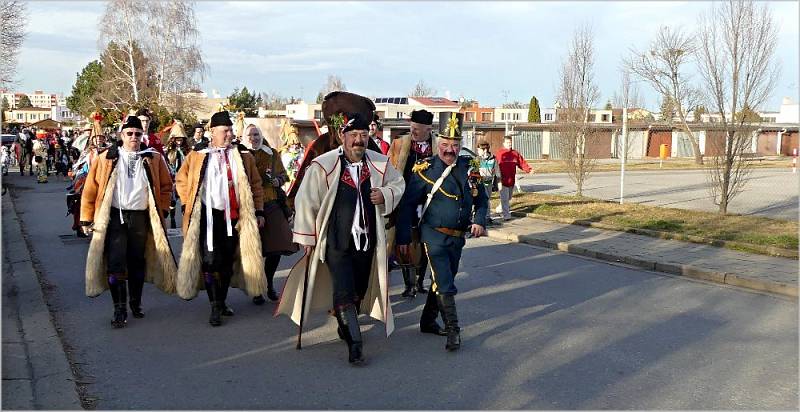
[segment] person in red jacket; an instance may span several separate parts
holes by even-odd
[[[378,145],[382,154],[387,155],[389,150],[390,146],[380,135],[381,126],[380,125],[380,119],[377,114],[373,114],[373,119],[369,126],[369,138]]]
[[[533,173],[533,171],[522,155],[517,151],[512,148],[512,135],[505,135],[503,143],[503,148],[498,150],[495,155],[501,178],[498,190],[500,195],[500,204],[496,210],[498,213],[502,212],[502,217],[505,221],[510,218],[510,200],[515,184],[516,169],[519,168],[528,173]]]

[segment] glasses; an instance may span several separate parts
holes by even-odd
[[[126,135],[130,137],[133,136],[140,137],[144,134],[141,132],[126,132]]]

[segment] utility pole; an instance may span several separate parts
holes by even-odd
[[[623,115],[622,138],[623,139],[622,146],[621,163],[620,186],[620,195],[619,200],[620,204],[624,204],[624,185],[625,169],[627,154],[627,132],[628,134],[627,125],[627,104],[623,108]]]

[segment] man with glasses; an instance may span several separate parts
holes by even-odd
[[[222,325],[222,316],[233,316],[233,312],[226,304],[227,293],[230,286],[243,288],[252,299],[267,292],[259,229],[264,226],[263,197],[262,181],[253,156],[245,146],[231,146],[233,124],[227,111],[214,113],[210,122],[211,138],[207,146],[198,145],[189,153],[176,177],[176,189],[185,209],[182,220],[184,239],[177,278],[177,291],[180,298],[189,299],[195,297],[199,288],[205,287],[211,305],[210,324],[215,327]]]
[[[172,251],[166,237],[164,219],[168,213],[172,188],[172,181],[165,162],[157,152],[141,144],[143,129],[141,122],[137,117],[129,116],[122,127],[121,142],[100,153],[91,166],[83,188],[80,205],[81,225],[85,233],[93,232],[86,263],[86,295],[92,297],[98,296],[106,289],[110,289],[114,305],[113,328],[123,328],[127,321],[127,295],[130,290],[130,308],[134,318],[144,318],[141,304],[143,284],[148,280],[167,293],[174,293],[174,283],[176,267]]]

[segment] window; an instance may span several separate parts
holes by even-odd
[[[398,119],[403,119],[405,114],[402,112],[397,112],[396,117]]]
[[[484,122],[491,122],[492,120],[492,113],[484,112],[483,114],[482,112],[481,120]]]
[[[554,120],[553,119],[553,115],[550,113],[546,113],[545,116],[545,120],[550,121]]]
[[[23,120],[23,113],[17,113],[17,120]]]
[[[513,116],[513,120],[519,120],[520,118],[520,114],[518,113],[514,113]]]
[[[475,120],[475,112],[466,112],[465,115],[465,121],[468,122],[474,122]]]
[[[322,111],[320,110],[314,110],[314,118],[317,120],[321,120],[322,118]]]
[[[608,119],[609,115],[607,114],[603,114],[601,118],[602,120],[602,122],[608,122]]]
[[[44,116],[43,114],[43,119],[49,119],[50,117],[50,115],[49,114],[45,114]]]

